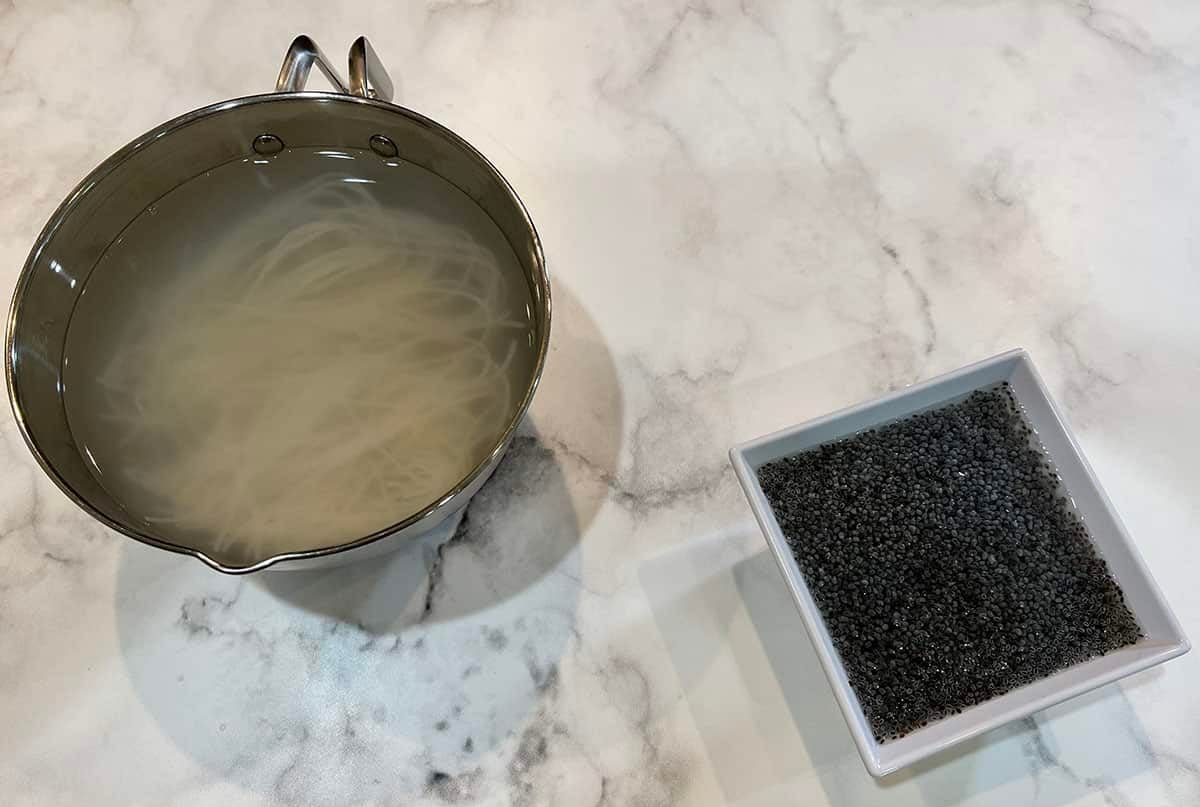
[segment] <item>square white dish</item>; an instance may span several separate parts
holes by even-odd
[[[1010,351],[876,399],[735,446],[729,453],[735,472],[788,586],[865,765],[873,776],[886,775],[988,730],[1188,652],[1189,643],[1024,349]],[[1144,635],[1137,643],[1071,667],[889,741],[876,742],[814,600],[758,481],[757,471],[762,465],[965,397],[968,393],[1007,381],[1054,464],[1066,492],[1087,527],[1098,553],[1105,559]]]

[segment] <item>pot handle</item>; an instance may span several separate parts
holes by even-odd
[[[361,96],[391,102],[393,98],[394,89],[392,80],[365,36],[361,36],[352,44],[349,55],[350,93]]]
[[[314,63],[336,89],[343,93],[349,93],[349,88],[337,73],[328,59],[311,38],[306,35],[300,35],[293,40],[285,56],[275,87],[275,92],[298,92],[304,89],[309,74]]]
[[[313,40],[306,35],[300,35],[293,40],[286,54],[277,79],[275,93],[299,92],[304,89],[314,63],[338,92],[391,102],[394,90],[392,81],[380,62],[376,53],[365,37],[359,37],[351,47],[349,55],[350,84],[344,82],[331,63]]]

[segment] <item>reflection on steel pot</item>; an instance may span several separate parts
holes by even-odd
[[[146,544],[196,557],[223,573],[318,568],[378,554],[433,530],[453,531],[465,505],[496,468],[535,392],[547,352],[550,322],[550,290],[538,236],[520,200],[497,170],[469,144],[439,124],[390,102],[393,86],[364,37],[352,46],[348,87],[311,40],[301,35],[292,43],[273,93],[230,100],[187,113],[143,135],[105,161],[78,185],[53,215],[31,251],[17,285],[7,327],[6,377],[12,406],[24,438],[45,472],[75,503],[104,524]],[[327,181],[337,186],[326,192],[322,173],[304,192],[335,200],[360,192],[403,201],[408,228],[395,237],[409,244],[429,239],[447,217],[470,233],[472,220],[495,234],[496,254],[511,252],[511,273],[493,273],[492,297],[521,301],[521,357],[513,362],[511,345],[503,364],[504,408],[488,410],[488,430],[453,447],[459,470],[409,499],[385,486],[370,510],[384,508],[377,523],[351,518],[313,530],[326,538],[293,537],[293,542],[249,550],[201,540],[178,519],[165,519],[118,484],[124,470],[111,452],[99,462],[93,454],[108,438],[103,427],[87,436],[82,425],[100,406],[80,379],[98,378],[119,356],[125,363],[143,342],[159,343],[143,333],[127,345],[90,336],[147,308],[132,298],[166,277],[194,277],[193,271],[171,256],[212,252],[229,232],[204,230],[232,216],[221,201],[267,212],[265,241],[290,237],[295,224],[270,212],[289,209],[290,185],[261,183],[253,166],[298,164],[309,154],[358,161],[362,172]],[[345,250],[354,251],[360,237],[400,227],[394,211],[375,204],[371,218],[339,209],[348,229],[337,234]],[[314,64],[341,93],[302,91]],[[445,186],[454,199],[442,202],[412,190],[426,181]],[[190,457],[191,446],[181,439],[154,450]],[[128,423],[148,418],[135,401],[120,418]],[[366,307],[390,323],[386,304],[375,305],[369,292]],[[204,199],[179,215],[175,198]],[[306,312],[285,304],[293,330]],[[462,310],[445,306],[428,317],[464,316]],[[495,346],[482,337],[476,340],[489,362]],[[324,302],[332,292],[326,282],[310,298]],[[436,414],[449,405],[435,399],[421,404]],[[175,380],[193,377],[172,358]],[[383,441],[367,424],[361,442]],[[311,447],[303,443],[282,456],[304,456]],[[319,212],[312,224],[321,233],[330,225]],[[244,283],[235,259],[227,277]],[[321,391],[336,402],[339,388],[327,384]],[[242,506],[261,508],[261,500],[250,495]],[[140,255],[112,268],[116,255]],[[302,495],[323,501],[319,485]],[[279,273],[288,278],[294,262],[283,261]],[[304,501],[291,489],[280,501]],[[312,250],[299,249],[299,257],[314,263]],[[177,348],[178,362],[195,357]],[[302,432],[290,431],[287,439],[300,442]],[[200,198],[184,188],[207,188]],[[216,208],[219,214],[189,213]]]

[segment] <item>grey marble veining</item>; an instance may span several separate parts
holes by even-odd
[[[1020,344],[1032,352],[1185,629],[1200,626],[1195,394],[1200,390],[1200,230],[1200,10],[1188,2],[669,2],[198,3],[0,3],[0,269],[10,288],[38,229],[75,182],[111,151],[162,120],[208,102],[269,89],[291,36],[306,31],[333,54],[365,32],[397,80],[398,100],[458,130],[495,161],[528,203],[549,252],[556,304],[553,350],[542,388],[512,452],[450,541],[326,574],[230,578],[115,536],[79,514],[35,468],[7,411],[0,430],[0,804],[631,805],[1190,805],[1200,802],[1200,703],[1196,654],[1041,713],[879,783],[867,776],[724,457],[728,445]]]

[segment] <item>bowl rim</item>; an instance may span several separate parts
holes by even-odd
[[[25,443],[43,471],[72,502],[107,527],[147,545],[196,558],[217,571],[235,575],[256,572],[286,561],[316,558],[354,550],[413,527],[428,518],[449,513],[448,506],[482,476],[489,473],[508,446],[528,410],[541,379],[548,354],[553,309],[550,280],[541,240],[527,209],[511,184],[486,156],[453,130],[406,107],[372,98],[325,91],[259,93],[221,101],[183,113],[139,135],[105,159],[77,183],[52,214],[33,243],[14,287],[5,327],[4,366],[6,388],[14,418]],[[433,502],[404,519],[359,538],[325,547],[274,554],[247,564],[228,563],[196,548],[162,539],[115,520],[98,510],[59,474],[32,436],[18,394],[19,385],[15,369],[15,332],[26,290],[47,243],[92,189],[147,146],[204,118],[259,104],[308,102],[364,105],[401,116],[437,134],[475,161],[497,184],[517,212],[530,238],[535,276],[530,278],[531,286],[537,286],[540,293],[539,307],[544,311],[533,368],[524,395],[503,432],[471,471]]]

